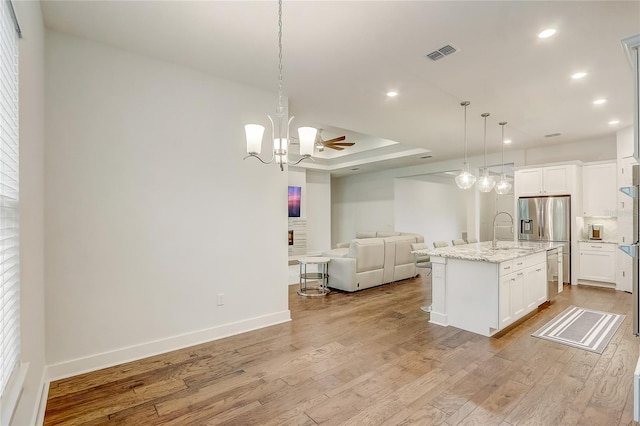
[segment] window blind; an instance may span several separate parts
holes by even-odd
[[[0,16],[0,396],[4,394],[9,378],[18,364],[20,353],[20,286],[19,273],[18,166],[18,37],[10,2],[2,1]]]

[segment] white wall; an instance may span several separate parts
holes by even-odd
[[[408,232],[416,232],[423,235],[427,244],[431,246],[434,241],[443,240],[451,244],[451,239],[462,238],[462,233],[467,231],[467,204],[469,197],[473,197],[472,192],[460,190],[455,184],[450,184],[405,178],[395,179],[395,215],[396,229]]]
[[[616,133],[616,145],[618,154],[618,158],[630,157],[634,155],[634,140],[633,125],[628,127],[620,130]]]
[[[20,97],[20,217],[21,309],[21,360],[30,364],[22,394],[12,424],[21,425],[34,424],[43,387],[45,363],[44,227],[44,80],[44,57],[45,47],[44,30],[39,2],[21,2],[14,5],[24,38],[19,41]]]
[[[496,213],[496,199],[495,192],[493,191],[489,193],[478,193],[479,197],[479,234],[477,238],[481,241],[488,241],[492,239],[492,228],[493,218]]]
[[[613,134],[600,138],[587,140],[579,142],[563,144],[548,144],[537,148],[527,149],[525,153],[526,157],[525,161],[525,165],[533,165],[558,162],[579,160],[585,162],[608,160],[612,160],[616,159],[616,136]]]
[[[392,173],[385,171],[377,173],[369,173],[332,179],[331,186],[332,245],[353,239],[357,231],[393,231],[395,222],[394,217],[394,181]]]
[[[479,241],[492,241],[494,234],[493,223],[495,216],[498,212],[507,212],[515,219],[514,209],[515,205],[514,197],[514,193],[499,195],[493,191],[489,193],[479,193],[480,199],[479,228]],[[496,224],[495,235],[498,240],[513,240],[515,228],[514,224],[506,216],[502,215],[496,219]]]
[[[254,159],[241,160],[245,154],[243,123],[266,120],[264,115],[274,108],[277,96],[187,69],[54,32],[46,33],[46,120],[45,193],[46,349],[51,377],[63,376],[204,341],[289,319],[287,283],[287,175],[274,165],[263,165]],[[225,305],[216,307],[217,293],[224,293]]]
[[[331,248],[331,178],[329,173],[320,171],[306,170],[307,204],[306,203],[307,226],[307,251],[311,254],[318,254]]]
[[[288,171],[288,185],[293,186],[298,186],[302,188],[301,203],[301,217],[306,219],[307,254],[315,255],[331,248],[331,178],[329,172],[309,170],[308,169],[291,167]]]

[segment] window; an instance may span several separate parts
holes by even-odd
[[[8,382],[19,361],[20,351],[19,246],[18,223],[18,43],[19,31],[10,1],[2,1],[0,13],[0,395],[3,395]]]

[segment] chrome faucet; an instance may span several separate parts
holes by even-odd
[[[507,212],[501,211],[503,212],[499,212],[494,216],[493,223],[493,232],[492,247],[494,250],[497,246],[496,231],[496,220],[499,215],[504,214],[508,215],[511,221],[511,228],[513,229],[514,224],[514,220],[511,214]]]

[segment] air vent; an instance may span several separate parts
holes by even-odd
[[[425,155],[427,156],[422,156],[419,158],[424,159],[428,159],[433,157],[430,155]]]
[[[435,61],[440,59],[457,51],[457,49],[451,45],[446,45],[434,51],[427,54],[426,56]]]
[[[553,137],[556,137],[561,135],[561,133],[554,133],[545,135],[543,136],[549,138]]]
[[[428,54],[426,56],[435,61],[444,57],[444,55],[438,51],[435,51]]]

